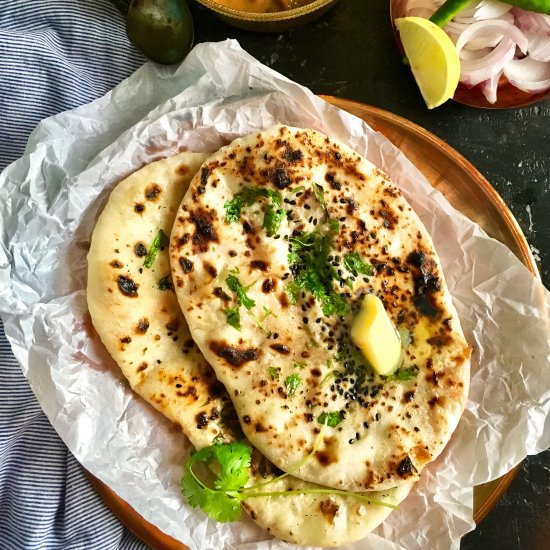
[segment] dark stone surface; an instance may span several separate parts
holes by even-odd
[[[403,116],[421,125],[449,143],[475,165],[495,187],[513,212],[532,247],[546,285],[550,283],[550,259],[548,255],[550,238],[550,100],[516,110],[490,111],[478,110],[450,102],[431,112],[426,109],[409,70],[402,64],[396,48],[390,25],[388,0],[342,0],[335,8],[321,19],[302,28],[278,34],[257,34],[239,30],[220,22],[205,9],[192,2],[197,42],[237,38],[242,47],[261,61],[290,78],[310,88],[316,93],[333,95],[365,102]],[[519,474],[495,508],[474,532],[464,537],[462,549],[536,550],[550,547],[550,451],[525,460]]]

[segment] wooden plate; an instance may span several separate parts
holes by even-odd
[[[540,279],[537,267],[527,242],[518,224],[502,199],[484,177],[463,157],[455,150],[437,137],[414,123],[386,111],[353,101],[326,96],[320,96],[328,102],[353,114],[364,120],[372,127],[383,134],[407,156],[424,175],[434,188],[442,192],[452,205],[478,224],[490,235],[508,246],[536,277]],[[92,484],[109,507],[122,522],[149,546],[156,550],[187,550],[186,546],[165,534],[142,518],[135,510],[98,479],[89,474]],[[507,488],[518,471],[519,466],[499,479],[475,488],[474,501],[474,519],[477,524],[484,518]]]
[[[522,91],[514,86],[503,76],[499,80],[497,95],[497,101],[493,104],[489,103],[481,91],[479,86],[470,88],[460,83],[452,99],[457,102],[466,105],[474,107],[490,109],[502,109],[522,107],[535,103],[550,96],[550,89],[536,93],[530,93]],[[403,53],[402,45],[396,28],[393,23],[394,19],[404,16],[407,0],[390,0],[390,15],[393,30],[396,41],[401,52]]]

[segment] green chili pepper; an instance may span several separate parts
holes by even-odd
[[[431,17],[430,20],[438,26],[443,27],[470,4],[471,4],[473,0],[446,0]]]
[[[473,0],[448,0],[443,4],[442,4],[436,12],[431,16],[430,20],[438,26],[443,27],[470,4],[471,4]],[[507,3],[526,10],[550,15],[550,0],[506,0]]]
[[[550,0],[506,0],[506,3],[525,10],[545,14],[550,16]]]

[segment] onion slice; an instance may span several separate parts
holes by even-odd
[[[504,68],[504,74],[511,84],[527,93],[538,93],[550,89],[550,63],[546,63],[532,59],[528,56],[522,59],[515,59],[508,62]]]
[[[502,71],[507,62],[513,59],[516,51],[516,43],[511,39],[506,37],[488,54],[477,59],[461,61],[461,72],[460,81],[467,86],[472,87],[495,76],[497,74]]]
[[[457,41],[456,46],[458,51],[465,47],[470,40],[480,33],[486,36],[490,31],[496,34],[502,34],[505,38],[507,37],[517,44],[519,48],[524,54],[527,53],[528,40],[520,30],[512,24],[503,20],[487,20],[474,23],[464,30]]]
[[[480,88],[483,94],[486,98],[489,103],[495,104],[497,100],[497,91],[500,78],[503,73],[503,69],[489,79],[481,83]]]
[[[535,33],[544,35],[550,37],[550,16],[544,14],[536,13],[524,10],[523,9],[514,7],[511,11],[516,19],[519,28],[523,31],[527,32],[531,31]]]
[[[498,18],[507,13],[512,9],[511,5],[493,0],[486,0],[479,3],[476,9],[474,17],[477,20],[481,20],[494,19]]]
[[[538,34],[533,34],[529,32],[525,32],[526,38],[527,36],[529,42],[528,49],[529,56],[533,59],[539,61],[546,62],[550,62],[550,37]]]

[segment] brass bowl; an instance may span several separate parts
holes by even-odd
[[[318,18],[336,4],[338,0],[313,0],[309,3],[305,5],[294,9],[276,12],[264,13],[257,13],[235,10],[227,7],[214,0],[198,0],[198,2],[206,7],[216,14],[219,18],[229,24],[242,29],[250,31],[263,32],[278,32],[287,30],[310,22]]]

